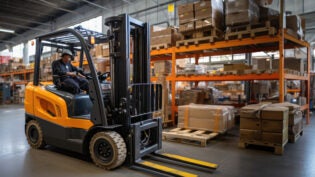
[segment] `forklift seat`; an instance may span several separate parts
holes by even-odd
[[[92,109],[92,102],[90,99],[89,95],[85,94],[72,94],[68,92],[57,89],[58,88],[54,85],[48,85],[45,87],[47,91],[48,91],[55,94],[64,99],[67,105],[68,113],[68,117],[75,118],[91,119],[90,118],[90,113]]]

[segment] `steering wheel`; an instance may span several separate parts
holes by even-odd
[[[100,82],[101,82],[105,80],[110,76],[110,72],[103,72],[105,73],[98,72],[98,78]]]

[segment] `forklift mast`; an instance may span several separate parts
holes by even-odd
[[[118,16],[107,18],[105,23],[109,28],[108,36],[111,36],[109,43],[111,67],[111,80],[112,84],[111,89],[111,99],[113,110],[113,115],[114,123],[122,125],[121,134],[124,138],[128,147],[131,150],[128,162],[131,166],[136,160],[161,148],[162,126],[161,118],[152,119],[152,113],[161,108],[161,95],[162,87],[158,84],[150,84],[150,52],[149,48],[150,44],[149,40],[150,32],[148,23],[141,22],[125,14],[123,14]],[[132,39],[133,41],[133,50],[131,53],[130,45]],[[134,67],[131,69],[131,65]]]

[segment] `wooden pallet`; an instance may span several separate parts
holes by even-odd
[[[176,47],[184,46],[193,45],[197,45],[207,43],[212,43],[218,40],[220,38],[217,36],[207,36],[209,37],[205,37],[193,39],[185,40],[177,41],[176,43]]]
[[[175,75],[180,76],[187,76],[185,77],[192,76],[197,76],[206,75],[206,73],[201,73],[189,72],[186,72],[182,73],[178,73]]]
[[[175,128],[169,131],[163,131],[163,140],[169,141],[173,141],[181,143],[196,145],[201,145],[199,146],[205,147],[206,146],[208,141],[211,139],[215,138],[220,133],[216,133],[208,131],[201,130],[197,130],[182,128]]]
[[[151,45],[150,48],[151,50],[155,50],[164,49],[171,47],[171,44],[167,43],[162,43],[164,44]]]
[[[300,131],[300,132],[295,135],[291,134],[293,135],[289,134],[289,141],[288,139],[289,143],[295,143],[303,134],[303,130]]]
[[[282,144],[277,144],[266,142],[252,140],[248,140],[246,141],[240,141],[239,143],[239,147],[243,148],[247,148],[249,144],[250,145],[256,145],[261,146],[270,147],[274,148],[274,154],[281,155],[282,155],[284,151],[284,147],[288,142],[288,140],[286,141],[281,145]]]
[[[227,40],[239,39],[248,38],[254,38],[258,36],[265,35],[272,35],[270,36],[276,35],[277,31],[275,27],[270,26],[270,22],[268,21],[264,22],[266,23],[252,24],[237,26],[229,27],[226,32],[224,39]]]
[[[176,47],[183,46],[192,45],[196,45],[206,43],[212,43],[221,39],[222,39],[223,33],[222,31],[217,28],[213,27],[208,27],[210,28],[198,29],[200,30],[191,31],[183,33],[183,35],[184,39],[176,42]]]

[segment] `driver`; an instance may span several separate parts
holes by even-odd
[[[80,93],[82,89],[88,93],[89,86],[88,85],[88,81],[85,76],[84,76],[78,72],[78,68],[74,67],[71,63],[70,60],[73,56],[71,51],[66,49],[64,49],[60,59],[53,62],[52,65],[53,74],[54,76],[53,81],[54,83],[59,89],[76,94]]]

